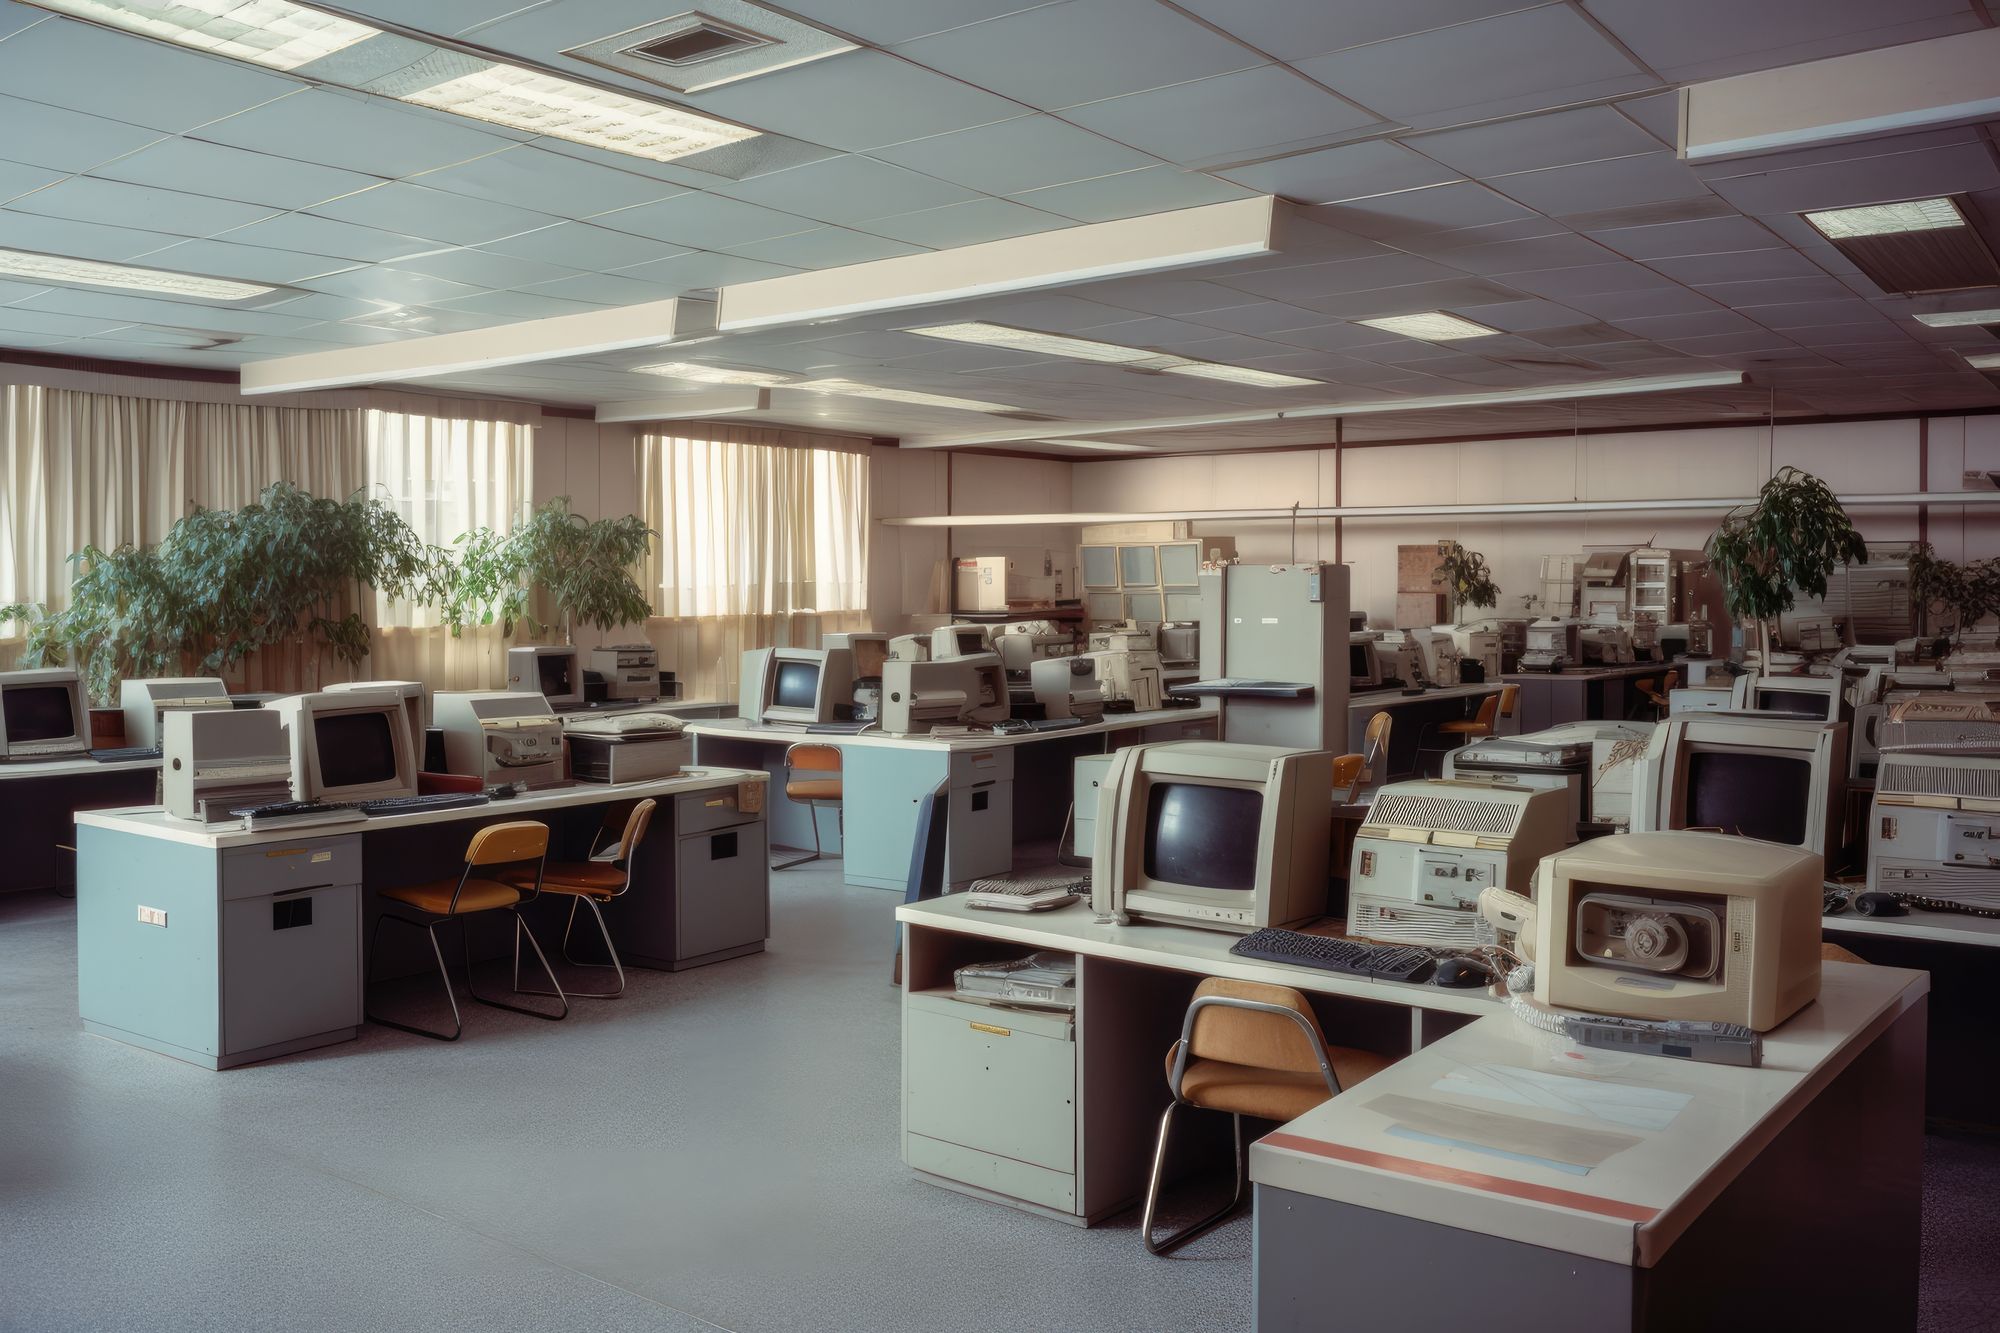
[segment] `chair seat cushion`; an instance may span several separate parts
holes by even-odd
[[[1231,1064],[1214,1060],[1192,1059],[1184,1072],[1180,1090],[1181,1099],[1196,1106],[1277,1121],[1290,1121],[1330,1098],[1325,1083],[1319,1073],[1297,1073]],[[1343,1092],[1350,1091],[1360,1082],[1388,1066],[1389,1060],[1365,1051],[1328,1046],[1328,1053]],[[1167,1070],[1171,1078],[1172,1054],[1170,1050]]]
[[[793,778],[786,783],[786,795],[792,800],[840,800],[843,796],[843,786],[841,777],[825,778]]]
[[[1439,724],[1437,729],[1442,732],[1455,734],[1478,735],[1486,735],[1489,727],[1476,721],[1467,720],[1465,721],[1451,721]]]
[[[452,915],[452,899],[459,880],[452,878],[382,890],[381,896],[402,902],[434,915]],[[518,888],[492,879],[474,878],[468,880],[459,894],[456,911],[461,914],[510,906],[520,901],[522,894]]]
[[[612,897],[626,885],[626,872],[611,864],[598,862],[565,863],[549,863],[544,870],[542,887],[545,892],[604,898]],[[535,881],[532,869],[521,869],[509,873],[503,878],[524,890],[531,890]]]

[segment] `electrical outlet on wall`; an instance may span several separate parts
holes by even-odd
[[[164,928],[167,924],[167,910],[141,905],[137,909],[137,918],[140,923]]]

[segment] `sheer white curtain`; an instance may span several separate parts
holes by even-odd
[[[425,541],[442,547],[476,526],[507,532],[530,505],[533,427],[525,421],[494,419],[489,408],[470,405],[425,412],[370,410],[366,414],[367,481],[375,494],[391,503]],[[456,636],[440,624],[436,612],[378,596],[369,674],[374,679],[416,679],[438,690],[496,688],[505,684],[505,644],[498,626],[468,627]]]
[[[643,434],[636,443],[646,522],[660,534],[650,551],[643,578],[658,615],[646,627],[666,666],[681,676],[687,698],[733,699],[741,651],[755,647],[816,644],[821,633],[867,628],[868,458],[865,445],[798,432],[702,425],[678,435]]]

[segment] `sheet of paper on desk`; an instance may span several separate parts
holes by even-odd
[[[1650,1131],[1664,1130],[1692,1098],[1686,1093],[1500,1065],[1475,1065],[1458,1068],[1432,1085],[1435,1091],[1520,1105],[1538,1107],[1621,1126]]]
[[[1506,1113],[1389,1093],[1365,1102],[1365,1107],[1396,1122],[1391,1133],[1405,1129],[1451,1141],[1453,1145],[1507,1156],[1536,1158],[1588,1169],[1596,1167],[1615,1154],[1644,1141],[1632,1135],[1578,1127]]]

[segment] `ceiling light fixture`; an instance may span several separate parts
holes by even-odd
[[[1949,328],[2000,324],[2000,309],[1983,309],[1965,311],[1918,314],[1914,317],[1921,323],[1934,328]]]
[[[35,281],[120,289],[216,301],[236,301],[277,291],[276,287],[92,260],[57,256],[0,248],[0,273]]]
[[[1428,312],[1360,320],[1356,322],[1384,331],[1426,341],[1437,342],[1496,336],[1500,331],[1442,312]]]
[[[987,413],[1019,411],[1014,406],[915,391],[873,386],[844,379],[830,378],[794,384],[788,387],[814,392],[871,398],[914,405]]]
[[[1981,370],[2000,370],[2000,353],[1987,353],[1965,357],[1968,365]]]
[[[906,332],[931,338],[1079,360],[1112,364],[1130,364],[1164,360],[1161,354],[1154,351],[1111,344],[1087,339],[981,322],[967,322],[910,328]]]
[[[1953,200],[1946,198],[1928,199],[1803,213],[1804,219],[1831,241],[1963,227],[1967,222]]]
[[[635,372],[708,384],[774,387],[790,384],[793,377],[775,372],[682,362],[667,362],[634,367]]]
[[[1182,360],[1158,367],[1161,373],[1188,376],[1264,388],[1286,388],[1323,385],[1323,381],[1240,366],[1187,360]]]
[[[1082,439],[1052,439],[1032,442],[1056,448],[1066,448],[1101,452],[1150,454],[1159,452],[1155,447],[1141,444]]]
[[[27,0],[46,10],[192,49],[493,124],[664,163],[757,136],[759,132],[686,110],[395,33],[285,0]],[[378,41],[382,53],[356,51],[317,69],[318,61]]]

